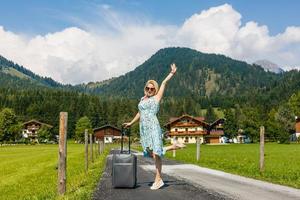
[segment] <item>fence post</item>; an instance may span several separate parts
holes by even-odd
[[[97,139],[94,135],[94,152],[97,159],[99,155],[98,156],[97,149],[97,141],[96,143]]]
[[[105,142],[103,139],[103,148],[102,150],[104,153],[105,145],[106,147]]]
[[[66,112],[60,112],[59,132],[59,155],[58,174],[58,191],[59,195],[64,195],[66,191],[66,163],[67,153],[66,155],[67,149],[67,127],[68,113]]]
[[[261,126],[260,129],[260,172],[263,172],[264,170],[264,133],[265,131],[264,126]]]
[[[173,149],[173,157],[176,157],[176,151],[177,150]],[[177,143],[176,142],[176,138],[177,137],[173,136],[173,144]]]
[[[100,155],[100,140],[98,138],[98,155]]]
[[[91,161],[94,162],[93,155],[93,141],[92,134],[90,134],[90,150],[91,154],[90,152],[91,156]]]
[[[198,135],[197,139],[196,144],[197,142],[197,146],[196,157],[197,161],[199,161],[200,157],[200,138]]]
[[[89,130],[85,129],[85,170],[86,174],[88,170],[88,131]]]
[[[101,141],[101,153],[103,153],[104,149],[104,141]]]
[[[96,160],[97,158],[98,154],[97,156],[97,152],[96,147],[97,149],[96,142],[96,138],[94,138],[93,152],[93,154],[95,157]]]

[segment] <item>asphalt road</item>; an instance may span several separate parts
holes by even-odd
[[[139,154],[138,156],[137,187],[133,189],[127,189],[113,188],[111,181],[111,155],[107,157],[106,168],[96,189],[93,195],[94,200],[150,200],[195,200],[201,199],[205,200],[207,199],[211,200],[232,199],[223,195],[213,192],[206,188],[194,184],[184,180],[176,178],[163,173],[163,179],[166,185],[162,188],[154,191],[150,190],[150,186],[152,185],[154,178],[154,167],[152,159],[143,157]],[[163,167],[165,166],[180,165],[180,163],[164,159],[163,162]],[[144,169],[140,166],[146,166],[151,167],[151,170]]]
[[[138,154],[138,186],[134,189],[116,189],[112,187],[111,178],[111,156],[108,156],[106,168],[95,192],[94,193],[93,199],[104,199],[119,200],[123,199],[142,200],[173,200],[178,199],[182,200],[207,199],[211,200],[220,199],[259,200],[300,200],[300,190],[293,188],[275,184],[231,174],[216,170],[205,168],[190,164],[185,164],[170,160],[163,159],[163,166],[162,171],[163,175],[163,179],[166,185],[161,189],[153,191],[149,189],[153,182],[155,169],[153,160],[149,158],[145,158],[141,155]]]
[[[218,193],[232,199],[247,200],[300,200],[300,190],[293,188],[276,184],[244,177],[216,170],[206,168],[190,164],[182,164],[180,165],[169,165],[163,166],[163,172],[171,176],[175,176],[184,180],[193,185],[209,190],[214,194]],[[145,170],[152,170],[152,167],[148,165],[139,166]]]

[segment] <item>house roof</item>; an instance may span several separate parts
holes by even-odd
[[[32,122],[39,124],[44,125],[50,128],[54,127],[53,126],[45,123],[43,123],[37,120],[33,119],[29,121],[23,123],[23,127],[24,126],[30,123],[34,123]]]
[[[185,117],[192,119],[207,126],[209,126],[209,124],[203,120],[206,118],[202,117],[195,117],[185,114],[179,117],[172,117],[168,120],[170,121],[164,125],[166,127],[176,122]]]
[[[222,125],[225,121],[225,119],[223,118],[219,118],[221,119],[218,119],[212,123],[211,122],[210,127],[214,126],[220,123],[222,123]]]
[[[108,124],[94,129],[92,130],[95,131],[107,128],[112,128],[121,132],[121,129],[118,128],[114,126]]]
[[[179,117],[171,117],[169,118],[169,122],[167,123],[175,121],[181,118],[182,118],[182,116],[188,116],[192,117],[192,116],[185,114],[183,115]],[[205,119],[205,117],[193,117],[193,118],[198,120],[199,121],[204,121]]]

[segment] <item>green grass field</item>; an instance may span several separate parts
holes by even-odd
[[[267,143],[265,146],[265,171],[261,174],[259,171],[259,144],[241,144],[219,145],[201,145],[201,156],[198,162],[196,160],[196,144],[190,144],[187,148],[176,151],[176,159],[188,163],[196,164],[202,166],[244,176],[289,186],[297,188],[300,188],[300,144],[290,144],[288,145],[271,143]],[[166,156],[168,158],[173,159],[172,152],[168,152]]]
[[[102,173],[105,162],[106,155],[108,154],[109,148],[108,146],[104,153],[96,159],[94,163],[89,162],[89,170],[87,174],[85,174],[84,165],[84,145],[80,144],[76,144],[69,142],[67,148],[67,194],[60,198],[57,194],[57,168],[56,170],[58,159],[58,145],[36,145],[32,146],[28,145],[6,146],[0,147],[0,200],[27,199],[90,199],[92,193]]]

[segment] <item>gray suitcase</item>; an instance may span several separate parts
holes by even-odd
[[[120,153],[117,153],[113,154],[112,163],[112,183],[113,187],[118,188],[132,188],[136,187],[137,179],[137,159],[136,155],[132,154],[130,150],[130,129],[123,129],[122,127],[122,133],[121,131],[122,136],[121,141],[121,149]],[[128,136],[129,140],[129,148],[128,152],[123,151],[123,135],[125,135],[126,134]]]

